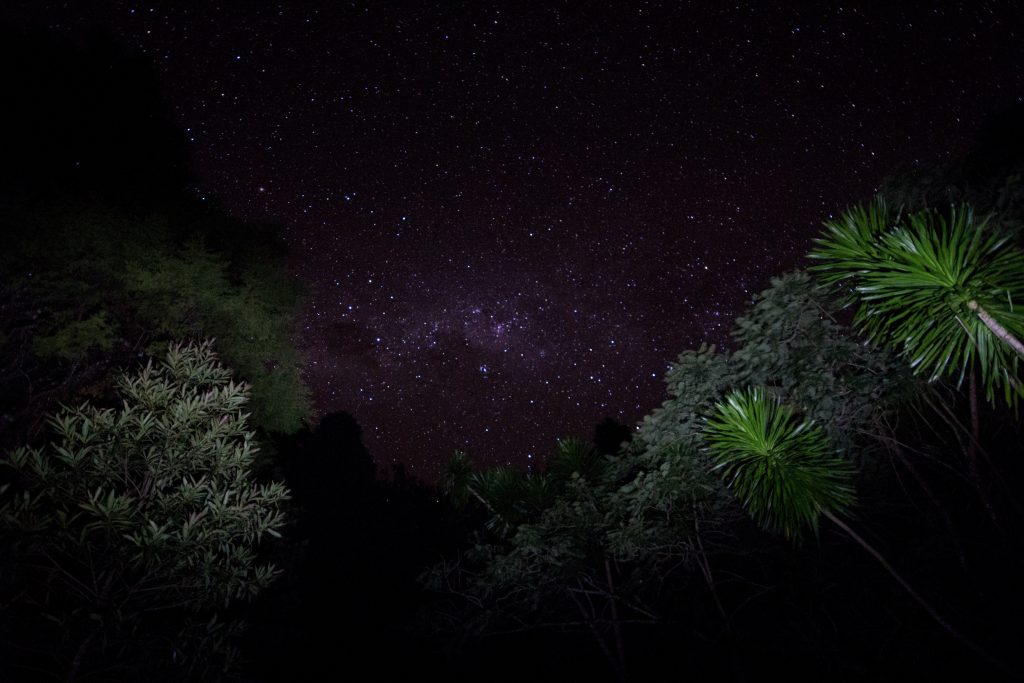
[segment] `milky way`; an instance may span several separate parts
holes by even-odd
[[[1022,97],[1021,15],[1010,5],[935,6],[918,12],[894,6],[868,12],[847,6],[806,9],[775,5],[682,7],[680,3],[618,3],[613,7],[532,3],[473,7],[335,3],[329,8],[221,4],[200,9],[116,2],[97,7],[36,10],[39,22],[66,32],[98,25],[152,58],[192,151],[200,195],[248,218],[277,221],[285,228],[295,274],[310,290],[297,332],[319,411],[349,410],[360,420],[371,451],[380,463],[401,462],[428,478],[456,447],[487,463],[537,463],[562,435],[587,435],[605,415],[632,424],[662,400],[662,374],[679,351],[705,340],[726,343],[731,320],[775,274],[798,264],[822,218],[870,195],[896,167],[943,162],[965,151],[987,113]]]

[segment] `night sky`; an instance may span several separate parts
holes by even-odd
[[[296,334],[319,411],[348,410],[362,423],[368,447],[380,463],[403,462],[414,473],[430,479],[455,448],[466,449],[481,462],[520,465],[541,461],[560,436],[589,434],[607,415],[631,425],[663,400],[663,371],[679,352],[704,340],[726,343],[732,319],[773,276],[799,264],[823,218],[869,196],[897,166],[941,163],[965,152],[987,115],[1024,95],[1024,17],[1009,4],[972,3],[909,11],[898,7],[794,9],[765,3],[680,8],[681,3],[519,3],[454,10],[456,3],[268,4],[182,6],[113,2],[26,9],[26,19],[76,36],[97,27],[154,60],[168,102],[191,145],[197,194],[243,217],[278,222],[292,248],[291,266],[311,292]]]

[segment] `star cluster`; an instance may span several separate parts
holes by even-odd
[[[291,247],[294,272],[309,288],[309,299],[296,335],[308,361],[307,375],[320,410],[349,410],[363,424],[369,449],[381,463],[400,462],[429,478],[454,448],[468,449],[483,462],[522,465],[541,459],[561,436],[588,433],[606,415],[630,424],[660,403],[665,366],[679,351],[705,340],[726,344],[731,320],[774,275],[798,264],[822,218],[872,194],[883,176],[901,166],[939,163],[966,150],[985,114],[1022,96],[1021,16],[1016,9],[986,3],[926,8],[746,4],[614,3],[479,5],[359,3],[201,6],[113,2],[84,16],[81,7],[49,12],[41,21],[58,30],[100,25],[141,50],[156,63],[169,100],[191,144],[199,180],[195,191],[246,217],[282,223]]]

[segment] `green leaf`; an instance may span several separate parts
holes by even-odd
[[[812,421],[798,419],[793,410],[760,387],[731,392],[722,403],[716,404],[713,416],[708,419],[705,434],[716,468],[750,515],[760,524],[797,541],[809,530],[816,532],[821,511],[840,512],[853,502],[854,492],[852,485],[853,468],[847,461],[832,454],[825,433]]]
[[[1016,339],[1024,338],[1024,317],[1012,304],[1024,295],[1024,254],[987,227],[987,219],[976,222],[970,206],[953,207],[948,215],[926,210],[892,220],[881,200],[867,207],[850,209],[839,220],[826,222],[826,229],[809,256],[818,262],[812,269],[829,285],[853,283],[859,305],[854,322],[873,341],[890,345],[907,360],[914,372],[934,381],[953,377],[959,383],[972,367],[979,368],[987,399],[994,404],[997,391],[1002,390],[1008,403],[1015,406],[1024,393],[1019,377],[1021,358],[980,316],[981,309]]]

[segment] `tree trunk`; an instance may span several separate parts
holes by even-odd
[[[588,606],[584,605],[582,601],[574,592],[570,591],[569,595],[576,604],[583,621],[587,626],[605,657],[618,683],[626,683],[625,673],[620,665],[620,661],[616,658],[595,621],[597,616],[596,611],[588,599]]]
[[[97,633],[99,628],[94,628],[82,639],[68,668],[65,678],[65,683],[72,683],[76,680],[89,645]]]
[[[972,366],[969,375],[969,403],[971,432],[968,439],[968,446],[966,450],[967,465],[970,478],[991,520],[998,530],[1002,531],[994,506],[985,487],[978,464],[978,451],[981,437],[977,379],[975,370]]]
[[[972,300],[967,303],[968,308],[976,313],[981,320],[996,336],[1007,344],[1017,352],[1020,356],[1024,357],[1024,344],[1005,328],[994,319],[977,301]]]
[[[888,444],[900,462],[915,479],[935,508],[942,517],[960,564],[964,571],[968,573],[967,561],[963,549],[963,545],[946,508],[931,489],[916,467],[903,450],[898,441],[890,436]]]
[[[968,471],[965,478],[982,498],[982,502],[995,526],[1000,533],[1006,534],[994,514],[994,508],[990,508],[987,500],[979,489],[972,468],[972,453],[984,457],[994,478],[1004,489],[1008,494],[1012,494],[1003,480],[991,459],[976,437],[980,434],[980,423],[975,431],[963,424],[938,395],[935,403],[925,394],[925,402],[940,416],[944,414],[950,427],[958,441],[960,449],[968,464]],[[1012,495],[1008,495],[1003,500],[1008,501],[1018,512],[1022,511]],[[975,394],[975,406],[978,398]]]
[[[627,680],[627,671],[624,639],[622,635],[617,602],[610,565],[610,561],[606,558],[604,562],[606,573],[612,619],[613,633],[618,661],[619,672],[621,680]]]
[[[698,550],[698,563],[700,567],[710,591],[717,609],[722,617],[724,627],[727,631],[731,630],[728,615],[724,608],[717,591],[710,565],[701,538],[699,520],[696,514],[696,505],[694,505],[695,538]]]

